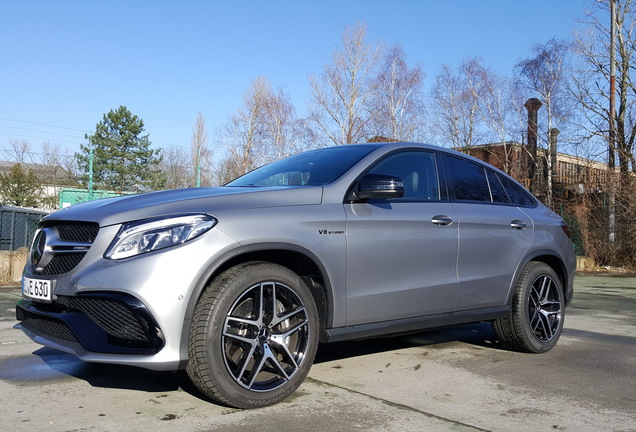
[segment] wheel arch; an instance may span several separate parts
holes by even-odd
[[[556,273],[560,281],[564,291],[563,295],[564,295],[566,302],[566,308],[571,300],[571,298],[567,292],[568,290],[569,280],[567,268],[565,263],[561,258],[550,251],[536,251],[535,253],[525,258],[518,267],[509,289],[509,292],[506,304],[511,304],[514,293],[514,288],[517,284],[523,270],[529,263],[534,261],[543,263],[551,267]]]
[[[333,306],[332,285],[327,272],[323,264],[313,253],[299,246],[281,243],[268,243],[243,246],[228,252],[210,264],[199,279],[189,299],[184,319],[180,341],[180,368],[185,368],[188,357],[188,337],[196,305],[208,283],[224,271],[239,264],[252,261],[261,261],[274,263],[287,268],[298,275],[307,285],[311,291],[315,301],[318,312],[320,324],[320,339],[323,340],[325,333],[324,329],[330,326],[333,319]]]

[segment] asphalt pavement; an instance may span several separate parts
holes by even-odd
[[[521,354],[500,349],[489,324],[475,324],[405,336],[323,345],[307,380],[291,398],[276,406],[250,411],[232,409],[210,403],[194,389],[183,373],[155,372],[132,367],[82,363],[73,356],[39,346],[15,328],[15,304],[21,295],[16,287],[0,287],[0,429],[14,431],[229,431],[304,431],[330,431],[636,431],[636,276],[580,275],[576,278],[574,302],[566,313],[564,332],[557,346],[546,354]]]

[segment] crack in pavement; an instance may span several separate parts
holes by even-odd
[[[467,428],[471,430],[483,432],[491,432],[490,430],[444,417],[424,411],[399,403],[394,402],[378,397],[362,392],[313,378],[308,377],[304,380],[318,384],[339,389],[350,393],[366,397],[376,401],[378,401],[390,406],[416,413],[423,415],[427,417]]]

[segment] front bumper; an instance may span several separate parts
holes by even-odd
[[[103,255],[118,230],[117,226],[101,227],[94,242],[82,260],[68,272],[53,275],[34,273],[32,265],[26,265],[24,278],[49,280],[52,291],[50,303],[26,298],[19,302],[15,313],[20,322],[16,327],[22,330],[37,343],[78,356],[82,361],[137,366],[153,370],[176,370],[184,367],[188,357],[187,346],[191,312],[195,307],[198,294],[207,280],[207,270],[218,256],[236,243],[219,230],[215,229],[196,239],[181,245],[120,260],[104,259]]]
[[[54,303],[48,304],[23,299],[17,304],[16,317],[20,322],[19,326],[33,339],[54,339],[58,345],[68,344],[70,348],[79,344],[84,350],[95,353],[118,354],[155,354],[165,346],[165,338],[157,323],[143,303],[128,294],[106,292],[102,293],[85,293],[75,296],[58,296]]]

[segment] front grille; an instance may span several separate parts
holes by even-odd
[[[82,260],[86,253],[63,254],[60,254],[53,256],[52,261],[41,270],[40,274],[45,275],[54,275],[66,273],[70,271],[78,265],[81,260]]]
[[[59,235],[62,240],[71,242],[88,243],[93,243],[99,230],[98,225],[93,223],[69,222],[64,222],[62,223],[58,223],[54,225],[57,229]]]
[[[83,312],[110,334],[121,339],[141,341],[147,341],[148,339],[140,323],[129,309],[123,304],[115,300],[105,298],[87,297],[68,297],[68,304],[69,308]]]
[[[31,257],[37,256],[36,248],[40,247],[41,257],[34,258],[33,269],[34,273],[49,276],[67,273],[73,270],[82,260],[97,237],[99,230],[99,225],[95,223],[68,221],[52,221],[43,223],[40,227],[42,231],[38,236],[42,236],[45,246],[34,244],[34,250]],[[47,263],[42,267],[38,266],[38,263]]]

